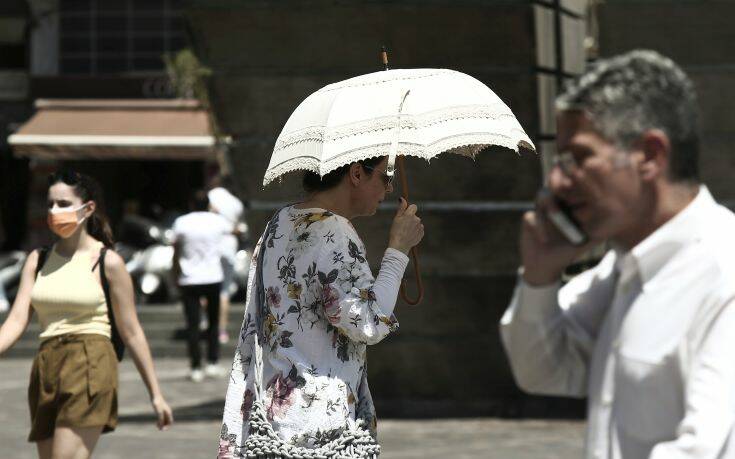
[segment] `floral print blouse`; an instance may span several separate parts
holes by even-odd
[[[256,249],[257,256],[264,251],[263,278],[266,300],[262,332],[264,401],[269,421],[283,439],[299,446],[316,447],[339,436],[350,420],[362,419],[374,435],[376,427],[375,411],[367,382],[366,345],[377,343],[398,326],[392,313],[384,314],[377,303],[372,287],[375,281],[365,257],[365,247],[348,219],[321,209],[298,209],[290,205],[274,215],[268,232],[262,236]],[[256,332],[255,308],[258,304],[255,279],[257,262],[253,260],[250,271],[246,308],[227,393],[220,439],[219,457],[240,457],[240,447],[248,434],[248,421],[254,395],[253,336]]]

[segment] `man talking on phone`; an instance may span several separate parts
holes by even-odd
[[[520,240],[522,267],[513,299],[501,321],[501,334],[518,386],[531,393],[589,398],[585,457],[607,459],[682,459],[735,458],[735,243],[735,215],[717,203],[699,179],[698,164],[699,139],[696,100],[692,82],[674,62],[652,51],[634,51],[601,61],[570,85],[557,99],[558,155],[547,178],[550,192],[540,196],[536,208],[523,216]],[[597,266],[579,275],[561,288],[560,279],[563,270],[587,249],[606,240],[612,248]],[[564,207],[590,242],[580,246],[568,242],[550,217]]]

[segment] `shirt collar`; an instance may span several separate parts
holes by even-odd
[[[650,281],[671,258],[683,247],[698,237],[697,227],[706,218],[706,214],[716,203],[706,186],[702,184],[694,200],[678,213],[628,252],[619,249],[615,249],[617,253],[616,268],[624,277],[632,270],[637,270],[643,285]]]

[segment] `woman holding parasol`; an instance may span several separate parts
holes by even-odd
[[[349,221],[354,217],[372,215],[391,187],[397,165],[406,154],[428,160],[446,151],[472,157],[491,144],[518,150],[519,145],[533,150],[533,145],[508,107],[482,82],[459,72],[442,69],[409,69],[378,72],[327,85],[304,100],[289,118],[278,139],[263,181],[265,185],[289,171],[306,170],[303,182],[309,197],[303,202],[280,210],[270,221],[262,237],[250,273],[246,311],[227,396],[220,442],[220,457],[332,457],[337,449],[339,457],[376,457],[380,450],[374,439],[375,417],[366,377],[365,345],[377,343],[398,325],[392,313],[407,260],[406,253],[423,238],[423,230],[414,205],[408,206],[405,169],[402,173],[403,195],[390,231],[389,243],[376,278],[369,271],[362,242]],[[419,282],[418,300],[403,299],[416,305],[423,296]]]
[[[257,316],[261,311],[264,404],[268,420],[281,439],[297,446],[315,448],[337,438],[358,418],[375,435],[375,414],[367,382],[366,345],[378,343],[399,325],[393,313],[402,276],[408,262],[407,252],[423,238],[423,226],[416,214],[417,208],[402,199],[392,225],[378,276],[374,278],[367,263],[364,245],[350,222],[353,218],[374,215],[378,206],[393,189],[386,172],[387,157],[377,157],[345,165],[322,178],[313,172],[305,172],[303,184],[308,196],[305,201],[282,209],[274,215],[257,248],[266,304],[258,305],[253,285],[258,263],[253,263],[249,284],[246,312],[227,396],[220,446],[220,458],[235,454],[249,434],[248,424],[256,391],[252,336],[258,333]]]

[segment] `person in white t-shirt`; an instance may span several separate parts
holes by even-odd
[[[227,331],[227,321],[229,312],[230,296],[236,291],[234,271],[235,261],[238,248],[238,240],[234,234],[223,236],[220,246],[220,257],[223,273],[223,280],[220,291],[219,338],[220,343],[225,344],[230,340]],[[227,189],[221,186],[217,186],[208,192],[208,197],[210,204],[210,209],[223,217],[230,223],[233,230],[241,219],[244,209],[243,203]]]
[[[220,291],[223,278],[223,272],[220,260],[220,247],[223,237],[232,233],[232,225],[222,216],[209,211],[209,201],[205,191],[197,191],[190,202],[191,212],[176,219],[173,228],[176,237],[174,266],[178,279],[188,328],[188,346],[191,368],[191,380],[198,383],[206,376],[218,376],[225,373],[217,363],[219,356],[218,325],[220,302]],[[199,343],[199,325],[201,309],[201,300],[206,299],[209,328],[207,332],[208,353],[207,354],[208,364],[202,372],[201,366],[201,357]]]

